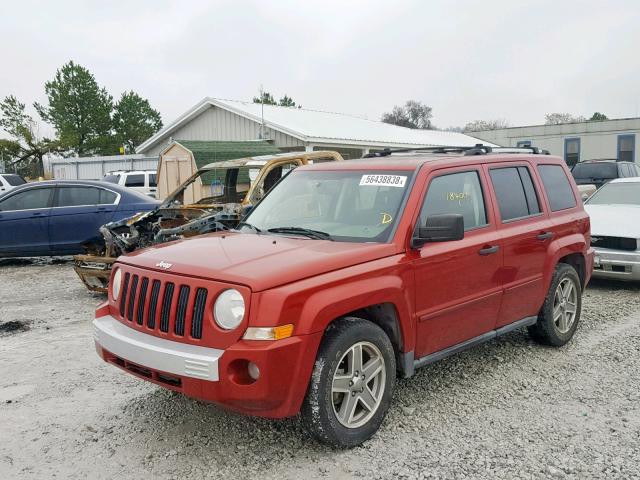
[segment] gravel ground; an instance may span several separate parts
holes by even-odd
[[[558,350],[535,345],[524,332],[516,332],[418,371],[413,378],[398,382],[390,412],[379,433],[364,445],[348,451],[335,451],[309,440],[297,419],[274,421],[244,417],[184,397],[139,380],[101,362],[94,351],[90,321],[101,296],[86,292],[68,263],[41,262],[31,265],[0,264],[0,478],[230,478],[391,478],[640,478],[640,287],[594,281],[585,294],[582,322],[572,343]]]

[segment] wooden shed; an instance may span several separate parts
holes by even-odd
[[[157,198],[162,201],[173,191],[201,168],[208,164],[240,158],[276,154],[282,151],[265,141],[209,141],[173,140],[160,154],[157,175]],[[185,203],[194,203],[203,197],[203,188],[210,189],[210,185],[203,185],[204,176],[199,178],[185,191],[184,198]]]

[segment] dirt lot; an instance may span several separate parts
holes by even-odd
[[[524,331],[515,333],[418,371],[414,378],[399,381],[390,413],[378,434],[364,445],[349,451],[333,451],[307,439],[297,419],[270,421],[234,415],[214,406],[196,402],[134,378],[100,361],[93,348],[91,321],[94,307],[102,297],[86,292],[68,264],[42,263],[34,265],[0,265],[0,478],[230,478],[354,478],[544,478],[640,478],[640,288],[622,284],[595,282],[586,292],[582,323],[573,342],[561,349],[543,348],[531,342]]]

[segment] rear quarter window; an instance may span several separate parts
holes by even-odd
[[[551,211],[557,211],[575,207],[577,203],[570,183],[563,168],[558,165],[538,165],[538,169],[550,206]]]

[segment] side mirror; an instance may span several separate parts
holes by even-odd
[[[462,215],[458,214],[441,214],[427,217],[426,223],[424,227],[420,226],[417,229],[416,234],[413,238],[411,244],[412,248],[417,248],[421,246],[425,243],[434,242],[440,242],[460,240],[464,238],[464,219]]]

